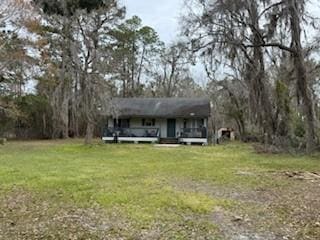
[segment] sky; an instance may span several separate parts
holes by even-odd
[[[160,36],[161,40],[167,43],[175,39],[179,32],[179,17],[181,14],[181,10],[183,7],[184,0],[119,0],[126,7],[127,11],[127,19],[135,15],[139,16],[142,20],[143,24],[149,26],[153,28],[157,31]],[[320,0],[310,0],[308,10],[313,16],[320,17]]]
[[[179,32],[178,25],[180,13],[184,0],[121,0],[122,4],[126,5],[127,13],[127,17],[129,18],[135,15],[139,16],[142,20],[144,25],[149,26],[153,28],[157,31],[159,35],[161,40],[167,43],[174,40],[178,33]]]
[[[184,0],[120,0],[121,3],[126,7],[127,11],[127,19],[135,15],[139,16],[142,20],[143,25],[149,26],[153,28],[157,31],[159,35],[161,40],[168,44],[169,43],[175,40],[179,33],[179,17],[183,8]],[[200,63],[198,63],[192,70],[193,75],[197,82],[201,84],[205,84],[205,73]],[[320,18],[320,0],[310,0],[309,4],[307,8],[311,15]],[[311,31],[312,35],[316,33],[315,31]]]
[[[127,14],[127,19],[135,15],[139,16],[142,20],[143,25],[149,26],[155,29],[159,35],[161,40],[168,44],[176,39],[179,33],[179,18],[181,14],[183,7],[184,0],[121,0],[121,3],[126,6]],[[201,85],[206,85],[206,78],[205,73],[202,66],[199,63],[195,66],[191,67],[192,71],[192,75],[197,82]]]

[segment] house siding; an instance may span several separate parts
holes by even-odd
[[[166,138],[167,136],[167,119],[156,119],[156,126],[158,122],[160,130],[161,139],[162,138]]]
[[[163,118],[155,118],[155,126],[149,127],[152,128],[159,128],[160,130],[160,137],[163,138],[167,138],[167,119]],[[142,126],[142,119],[144,118],[130,118],[130,128],[139,128],[144,127],[146,126]],[[179,137],[181,131],[184,127],[184,119],[186,118],[176,118],[176,137]],[[200,124],[196,120],[194,125],[194,119],[187,119],[187,128],[194,128],[192,127],[199,128]],[[114,121],[111,117],[108,120],[108,127],[114,127]],[[207,127],[207,123],[208,121],[205,117],[204,122],[204,126]]]
[[[160,134],[162,138],[166,138],[167,136],[167,124],[166,119],[161,119],[157,118],[159,119],[155,119],[155,126],[149,128],[159,128],[160,130]],[[142,119],[144,118],[131,118],[130,121],[130,127],[133,128],[139,128],[144,127],[146,126],[142,126]],[[109,119],[109,126],[113,126],[113,120],[111,119]]]

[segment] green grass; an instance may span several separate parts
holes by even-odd
[[[157,148],[151,145],[113,145],[97,144],[90,146],[85,146],[79,141],[33,141],[29,142],[10,142],[4,146],[0,146],[0,191],[8,192],[15,188],[22,188],[40,195],[52,201],[66,202],[84,208],[97,204],[108,210],[114,209],[138,226],[147,226],[152,222],[157,221],[168,222],[181,221],[181,216],[204,216],[211,213],[215,207],[229,208],[234,204],[231,199],[217,198],[205,191],[197,191],[192,188],[179,188],[179,184],[184,184],[190,182],[227,188],[240,187],[244,189],[252,189],[256,187],[265,187],[269,188],[288,183],[273,180],[272,176],[261,177],[260,173],[272,171],[300,170],[315,171],[320,171],[319,156],[261,155],[255,154],[252,148],[248,145],[238,143],[211,147]],[[209,230],[216,227],[207,222]],[[237,174],[241,172],[248,172],[253,174]]]

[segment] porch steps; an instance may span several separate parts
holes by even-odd
[[[178,138],[161,138],[160,140],[160,144],[178,144],[179,142]]]

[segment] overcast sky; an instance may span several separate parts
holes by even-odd
[[[184,0],[120,0],[121,3],[126,7],[127,11],[127,19],[135,15],[139,16],[142,20],[143,24],[151,27],[155,29],[159,35],[161,40],[167,43],[171,43],[179,33],[179,17],[183,8]],[[205,85],[205,80],[206,78],[205,73],[201,64],[197,64],[197,66],[193,67],[192,70],[193,75],[198,82]],[[310,0],[308,7],[309,12],[316,17],[320,17],[320,0]]]
[[[134,15],[138,16],[143,20],[143,24],[149,26],[153,28],[157,31],[160,36],[161,40],[167,43],[174,39],[178,32],[178,20],[180,13],[180,9],[182,8],[183,0],[120,0],[126,6],[127,10],[127,17],[129,18]]]
[[[126,6],[127,12],[127,19],[135,15],[139,16],[142,20],[144,25],[150,26],[156,30],[160,37],[161,41],[168,43],[175,40],[179,33],[179,17],[181,14],[181,9],[183,9],[183,4],[184,0],[120,0]],[[195,79],[199,84],[203,85],[206,83],[206,79],[205,75],[202,65],[198,64],[194,67],[192,67],[192,74]]]
[[[144,25],[152,27],[157,31],[160,36],[161,40],[167,43],[174,39],[178,34],[179,28],[178,24],[180,15],[183,8],[183,4],[184,0],[120,0],[122,4],[126,6],[127,10],[127,17],[129,18],[135,15],[139,16],[142,20]],[[308,5],[308,9],[311,14],[316,17],[320,17],[320,0],[310,0],[310,4]]]

